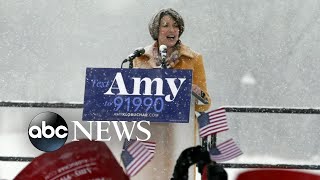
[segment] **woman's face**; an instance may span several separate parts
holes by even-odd
[[[171,16],[167,15],[166,15],[162,17],[160,21],[159,32],[158,43],[159,41],[159,46],[161,45],[165,45],[169,48],[171,48],[176,44],[179,39],[179,28],[177,23],[173,20]]]

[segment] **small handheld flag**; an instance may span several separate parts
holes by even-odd
[[[233,140],[234,139],[230,139],[220,144],[216,147],[211,147],[211,148],[209,152],[211,160],[218,162],[221,162],[230,160],[239,156],[242,154],[243,154],[239,147],[237,146]]]
[[[225,131],[229,129],[228,127],[226,115],[226,112],[224,108],[218,108],[220,109],[213,110],[207,113],[200,113],[202,114],[198,117],[199,129],[199,134],[201,138],[214,134]]]
[[[121,158],[124,164],[127,174],[127,175],[132,176],[136,175],[154,156],[156,144],[157,143],[145,141],[139,141],[130,139],[128,142],[127,138],[124,143],[122,152],[121,154]]]

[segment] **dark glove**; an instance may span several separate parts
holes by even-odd
[[[228,178],[227,172],[225,170],[221,165],[214,163],[216,162],[211,162],[209,165],[208,163],[204,170],[202,175],[202,179],[209,180],[227,180]]]
[[[205,164],[206,164],[212,161],[210,159],[209,153],[204,147],[200,146],[195,146],[197,147],[193,147],[185,149],[180,155],[177,161],[174,169],[173,176],[171,179],[172,180],[187,180],[188,178],[188,170],[190,166],[196,163],[200,164],[201,168],[201,171],[199,170],[201,173]]]

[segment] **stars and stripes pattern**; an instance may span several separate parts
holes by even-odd
[[[200,113],[202,114],[198,117],[199,129],[199,134],[201,138],[214,134],[225,131],[229,129],[228,127],[226,115],[226,111],[224,108],[220,108],[215,110],[210,111],[207,113]]]
[[[124,164],[127,174],[127,175],[132,176],[136,175],[154,156],[155,151],[156,143],[147,141],[143,141],[131,140],[133,139],[128,140],[126,139],[124,143],[123,148],[121,155],[121,158]]]
[[[142,141],[141,143],[147,148],[150,153],[154,154],[155,152],[156,143],[147,141]]]
[[[230,160],[239,156],[242,154],[243,154],[239,147],[236,144],[233,139],[230,139],[222,143],[215,147],[211,147],[210,152],[209,150],[210,157],[212,161],[221,162]]]

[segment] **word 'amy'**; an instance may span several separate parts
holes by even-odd
[[[166,86],[167,84],[171,92],[171,96],[170,94],[167,95],[163,94],[164,82],[161,78],[155,78],[153,79],[146,77],[142,79],[139,77],[133,77],[132,79],[134,84],[132,93],[130,94],[128,92],[128,90],[124,82],[121,72],[118,72],[113,80],[113,81],[110,87],[107,92],[103,93],[106,95],[151,95],[160,96],[165,96],[165,100],[168,102],[173,102],[186,78],[165,78]],[[156,82],[156,90],[155,94],[152,94],[152,89],[151,87],[153,82]],[[140,93],[141,87],[141,83],[143,82],[145,83],[145,87],[144,92],[143,94]],[[179,80],[178,86],[177,87],[175,81],[176,81]],[[118,92],[117,94],[112,91],[114,90]]]

